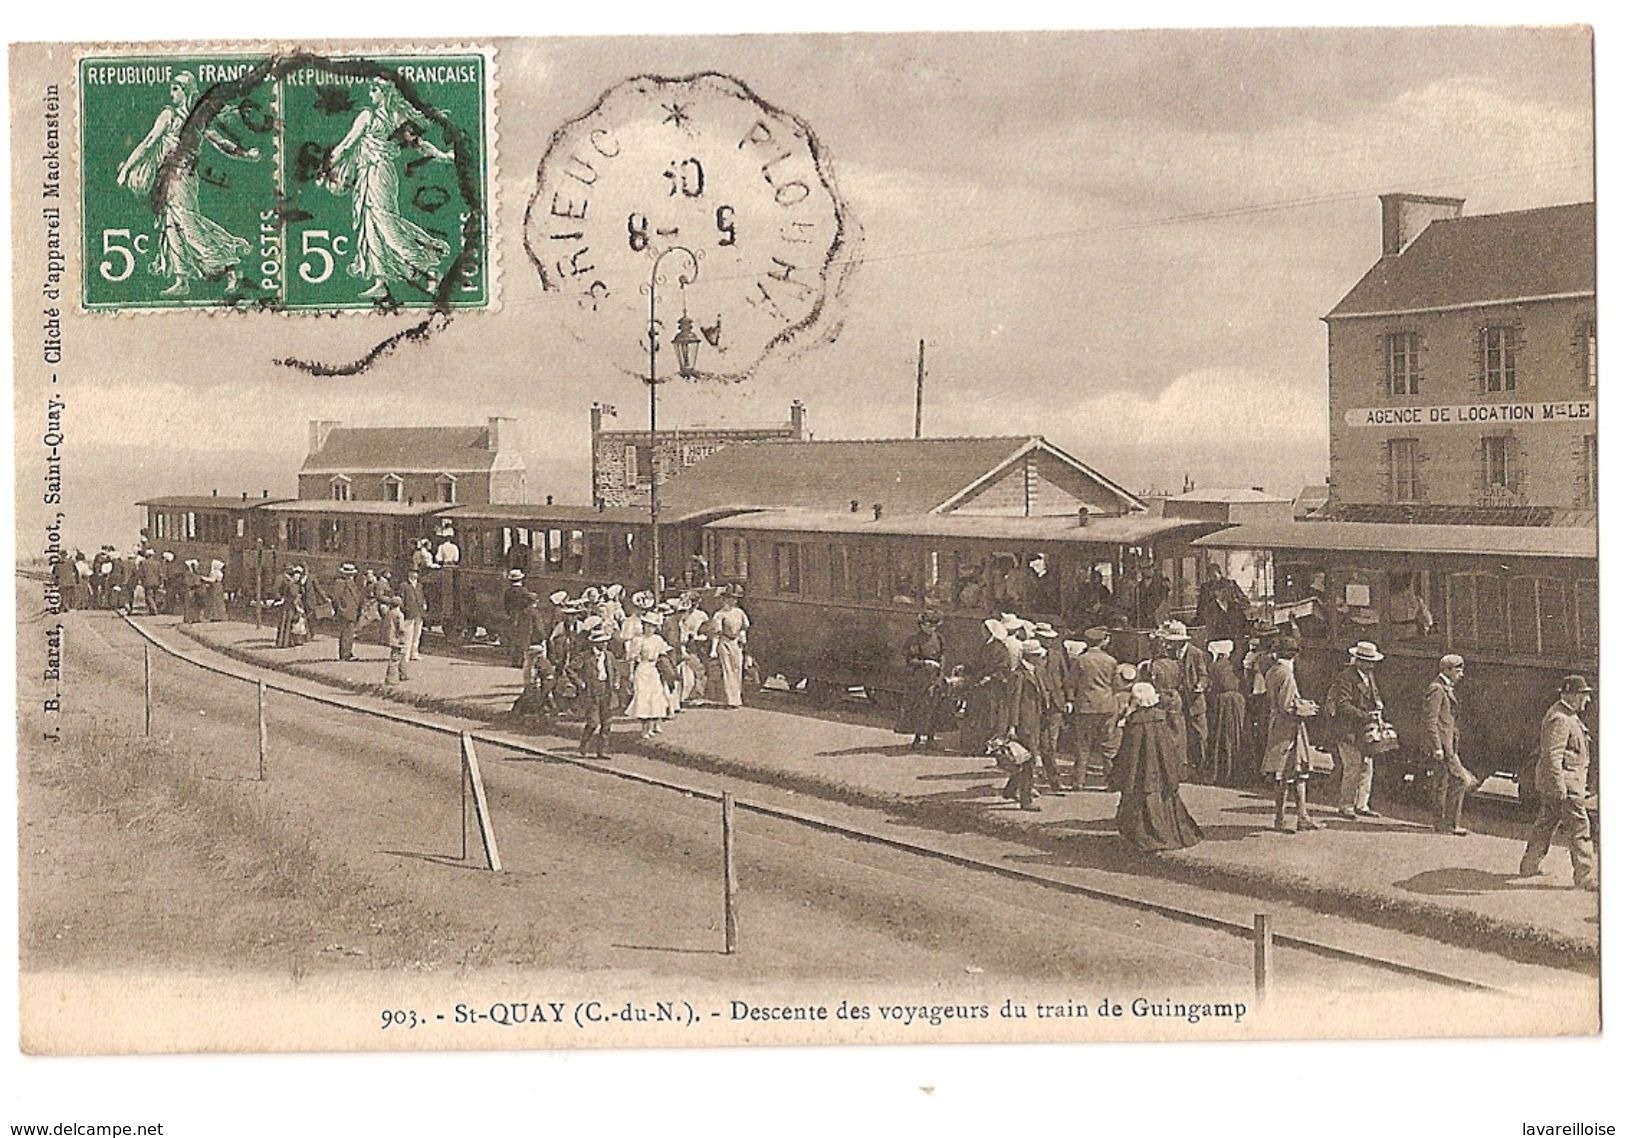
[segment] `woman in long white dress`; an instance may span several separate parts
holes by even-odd
[[[452,250],[446,241],[426,231],[402,215],[397,160],[403,149],[402,139],[410,137],[415,149],[437,160],[449,161],[453,156],[425,138],[429,123],[406,101],[391,81],[375,76],[366,87],[371,105],[360,111],[342,141],[334,148],[324,180],[333,191],[353,197],[354,257],[347,269],[349,275],[373,282],[359,295],[376,300],[388,297],[390,282],[401,281],[432,293],[442,276],[441,264]]]
[[[652,612],[643,615],[644,632],[628,643],[628,657],[631,665],[632,697],[627,714],[639,720],[642,727],[642,738],[647,739],[660,732],[661,721],[671,714],[668,689],[659,667],[660,658],[671,650],[671,646],[659,633],[661,618]]]
[[[150,131],[119,166],[116,182],[139,196],[149,196],[164,177],[156,218],[156,254],[149,267],[152,274],[172,277],[172,282],[162,293],[167,297],[187,294],[192,280],[225,277],[228,292],[237,288],[238,268],[250,249],[250,241],[234,235],[203,214],[199,202],[197,154],[176,156],[184,126],[199,98],[198,84],[189,70],[176,73],[169,87],[170,103],[160,110]],[[229,157],[253,162],[259,158],[258,148],[241,146],[211,122],[202,128],[199,148],[204,140]]]

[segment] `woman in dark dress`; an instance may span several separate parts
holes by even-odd
[[[1207,647],[1213,659],[1209,669],[1210,686],[1208,691],[1210,732],[1208,766],[1213,785],[1238,786],[1249,767],[1246,757],[1246,700],[1241,689],[1241,681],[1233,666],[1234,642],[1225,640],[1210,641]]]
[[[895,733],[911,735],[910,750],[934,745],[934,737],[944,714],[941,682],[945,646],[939,633],[942,617],[934,611],[925,611],[919,619],[919,629],[904,643],[902,651],[905,666],[904,689]]]
[[[1141,851],[1150,852],[1192,847],[1203,839],[1202,832],[1179,798],[1179,779],[1185,756],[1165,711],[1158,705],[1157,691],[1148,683],[1138,682],[1131,687],[1129,712],[1125,716],[1122,743],[1113,771],[1113,789],[1121,794],[1116,823],[1123,837]]]
[[[279,616],[275,645],[279,648],[295,647],[304,642],[305,636],[299,631],[303,627],[308,633],[308,627],[301,576],[297,568],[289,568],[279,582],[277,593]]]

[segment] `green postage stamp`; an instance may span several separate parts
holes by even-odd
[[[214,308],[310,311],[482,308],[490,306],[491,55],[472,52],[324,57],[307,53],[89,57],[79,60],[85,309],[96,311]]]

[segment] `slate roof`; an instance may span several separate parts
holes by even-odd
[[[205,495],[174,495],[144,499],[137,502],[136,506],[166,509],[186,509],[190,510],[207,509],[242,510],[252,509],[287,500],[282,498],[272,499],[254,496],[244,499],[239,496]]]
[[[858,534],[1046,542],[1112,546],[1142,543],[1175,535],[1192,537],[1214,531],[1217,523],[1156,516],[1143,512],[1114,517],[1092,518],[1087,525],[1080,525],[1075,517],[956,516],[940,514],[884,515],[877,522],[869,512],[785,510],[747,513],[708,523],[706,529],[725,532],[736,531],[829,534]]]
[[[662,511],[693,515],[710,511],[776,508],[841,512],[856,498],[860,511],[872,516],[872,506],[880,503],[887,514],[920,515],[942,508],[1029,448],[1040,447],[1070,462],[1117,496],[1131,509],[1143,509],[1143,504],[1122,488],[1033,435],[912,439],[865,439],[734,443],[662,483]]]
[[[375,472],[421,473],[490,471],[498,454],[489,447],[489,434],[487,426],[459,427],[333,428],[319,451],[307,456],[300,473]]]
[[[1401,253],[1380,259],[1326,317],[1330,320],[1366,315],[1446,309],[1514,300],[1591,293],[1596,290],[1596,226],[1594,201],[1512,212],[1435,220]]]
[[[661,485],[662,509],[696,510],[729,506],[841,511],[855,498],[864,512],[879,502],[888,513],[919,514],[931,511],[1011,457],[1029,442],[1030,435],[962,438],[783,441],[735,443],[721,449]]]

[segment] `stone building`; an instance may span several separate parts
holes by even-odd
[[[1328,315],[1330,512],[1343,520],[1569,525],[1596,507],[1598,474],[1595,204],[1582,203],[1495,214],[1462,217],[1463,199],[1391,193],[1381,196],[1382,256]]]
[[[660,484],[727,445],[740,442],[807,441],[805,406],[798,400],[790,405],[788,422],[754,427],[698,426],[657,430],[652,462],[647,428],[604,429],[604,419],[616,415],[615,408],[594,402],[591,411],[591,443],[593,504],[609,507],[648,504],[650,471],[657,468]]]
[[[493,504],[525,501],[525,466],[518,449],[516,419],[491,416],[484,427],[400,427],[356,428],[325,420],[310,420],[308,454],[298,474],[299,498],[344,501],[391,501],[404,503]]]

